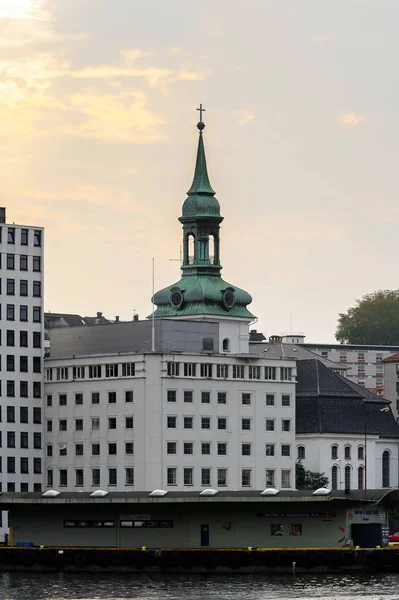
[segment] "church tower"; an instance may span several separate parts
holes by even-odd
[[[183,248],[182,277],[180,281],[155,293],[153,300],[156,307],[154,318],[194,319],[219,322],[220,352],[248,353],[248,324],[256,318],[248,311],[247,306],[252,300],[251,296],[245,291],[221,279],[220,244],[220,225],[223,219],[220,213],[220,206],[209,180],[206,161],[203,137],[205,125],[202,119],[202,105],[200,105],[200,120],[197,125],[199,136],[196,163],[193,181],[182,207],[182,215],[178,218],[183,227]]]

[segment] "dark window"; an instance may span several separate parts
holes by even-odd
[[[177,417],[175,416],[168,416],[167,419],[167,427],[170,428],[176,428],[177,424]]]
[[[47,394],[46,400],[47,406],[52,406],[52,396],[51,394]]]
[[[390,454],[388,451],[384,451],[384,452],[382,456],[382,487],[385,488],[390,487]]]
[[[126,391],[125,392],[125,402],[133,402],[133,390],[128,390]]]
[[[26,331],[20,331],[20,338],[19,343],[20,347],[28,347],[28,332]]]
[[[28,382],[26,381],[21,381],[20,384],[20,396],[23,398],[27,398],[28,396]]]
[[[211,395],[209,391],[202,391],[201,394],[201,403],[204,403],[209,404],[211,399]]]
[[[67,473],[67,469],[60,469],[59,473],[60,479],[60,486],[67,486],[67,480],[68,482]]]
[[[23,474],[27,474],[29,471],[28,467],[29,463],[28,458],[26,457],[21,457],[20,460],[20,472]]]
[[[15,382],[10,380],[8,380],[7,383],[7,397],[15,397]]]
[[[214,348],[214,342],[212,338],[203,338],[202,343],[203,341],[203,351],[206,352],[213,352]]]
[[[7,473],[15,473],[15,457],[8,457],[7,460]]]
[[[251,419],[249,418],[242,418],[242,430],[251,430]]]
[[[41,237],[41,233],[43,233],[39,230],[34,230],[34,246],[39,247],[42,245]]]
[[[21,229],[21,245],[28,245],[28,229],[23,229],[25,228]]]
[[[7,492],[15,492],[15,483],[13,482],[8,482],[7,485]],[[11,472],[15,472],[15,468],[14,466],[14,471],[9,471]]]
[[[202,417],[201,420],[201,428],[204,429],[210,429],[211,419],[210,417]]]
[[[83,393],[75,393],[75,404],[78,405],[83,405]]]
[[[218,429],[223,429],[223,430],[227,429],[227,418],[223,417],[218,417],[218,419],[217,423]]]
[[[8,232],[7,241],[9,244],[15,244],[15,228],[8,228]]]
[[[364,448],[363,446],[359,446],[358,449],[358,460],[364,460]],[[361,488],[360,488],[358,489],[363,489]]]
[[[92,471],[92,484],[93,486],[97,486],[100,485],[100,469],[96,468],[93,468]]]
[[[227,443],[223,442],[219,442],[217,445],[217,454],[220,456],[226,456],[227,454]]]
[[[249,393],[242,393],[242,405],[250,405],[251,403],[251,394]]]
[[[41,346],[41,333],[39,332],[33,332],[33,347],[36,348],[40,348]]]
[[[331,484],[332,490],[337,490],[338,488],[338,468],[337,466],[333,466],[332,468],[331,475]]]
[[[99,456],[100,454],[100,444],[98,443],[92,443],[92,455],[95,456]]]
[[[344,449],[344,455],[345,459],[350,460],[351,458],[351,446],[345,446]]]
[[[11,320],[14,321],[15,319],[15,308],[14,304],[7,304],[7,320]]]
[[[15,371],[15,360],[14,355],[7,355],[6,361],[7,371]]]
[[[7,406],[7,423],[14,423],[15,421],[15,407],[13,406]]]
[[[33,445],[34,449],[41,449],[42,445],[41,434],[40,432],[34,432],[33,437]]]
[[[362,466],[358,468],[358,489],[361,490],[364,488],[364,466],[363,468]]]
[[[34,281],[33,284],[33,297],[41,297],[41,282],[39,281]]]
[[[193,427],[193,417],[184,417],[184,429],[192,429]]]
[[[15,255],[13,254],[7,254],[7,269],[10,270],[14,270],[15,268]]]
[[[84,474],[83,469],[76,469],[75,472],[75,485],[78,487],[80,487],[84,485]]]
[[[82,443],[79,443],[75,444],[75,455],[78,456],[83,456],[84,452],[84,446]]]
[[[131,416],[127,417],[125,417],[125,427],[128,428],[133,428],[133,417]]]
[[[26,356],[20,356],[20,372],[28,372],[28,357]]]
[[[109,429],[116,429],[116,419],[115,417],[111,417],[108,419],[108,423]]]
[[[242,446],[242,453],[241,451],[242,456],[251,456],[251,450],[252,452],[251,444],[249,443],[243,443]]]
[[[193,402],[193,391],[186,391],[188,390],[184,391],[184,402],[191,403]]]
[[[225,392],[218,392],[217,399],[218,404],[227,404],[227,393]]]
[[[6,338],[7,342],[7,346],[14,346],[15,344],[15,334],[14,330],[7,330]]]
[[[41,373],[41,358],[39,357],[33,357],[33,372],[36,373]]]
[[[28,281],[26,280],[20,280],[20,296],[28,296]]]
[[[26,255],[20,255],[20,270],[23,271],[27,271],[28,269],[28,256]]]
[[[33,385],[33,397],[36,398],[41,398],[41,383],[39,382],[34,382]]]
[[[48,469],[47,472],[47,486],[52,487],[53,485],[53,473],[52,469]]]
[[[349,465],[345,467],[344,478],[345,476],[345,488],[346,490],[350,490],[351,488],[351,468]]]
[[[33,322],[41,322],[41,309],[42,308],[34,306],[36,307],[33,307]]]
[[[15,432],[13,431],[8,431],[7,434],[7,447],[10,448],[15,448]]]
[[[108,454],[111,455],[116,455],[117,453],[117,444],[113,442],[108,444]]]
[[[20,409],[20,423],[28,423],[28,407],[24,406],[21,406]]]
[[[211,469],[209,468],[202,468],[201,471],[201,485],[210,485],[211,483]]]
[[[66,406],[67,404],[67,394],[59,394],[59,406]]]
[[[204,455],[210,455],[211,451],[211,446],[210,442],[202,442],[201,447],[201,454]]]
[[[282,398],[282,406],[287,407],[291,406],[290,405],[290,395],[284,395],[283,393]]]
[[[282,444],[281,447],[281,456],[285,457],[289,457],[290,455],[290,445],[288,444]]]
[[[67,420],[65,419],[61,419],[59,422],[59,431],[67,431]]]
[[[20,308],[20,321],[23,322],[27,322],[28,320],[28,307],[25,305],[21,305]]]
[[[34,458],[33,461],[33,471],[35,474],[39,474],[42,472],[41,469],[41,458]]]
[[[176,390],[167,390],[167,401],[170,402],[176,402],[177,398],[177,394]]]
[[[41,270],[41,257],[37,256],[34,256],[33,259],[33,271],[36,272],[40,272]]]
[[[186,455],[192,455],[193,453],[193,443],[191,442],[184,442],[183,447],[183,453]]]
[[[76,419],[75,422],[75,427],[76,431],[83,431],[83,419]]]
[[[134,453],[134,443],[132,442],[126,442],[125,445],[125,454],[133,455]]]
[[[15,295],[15,280],[13,279],[7,279],[7,295]]]
[[[282,420],[282,431],[287,432],[291,431],[290,430],[290,420],[284,420],[286,419]]]
[[[109,471],[109,485],[117,485],[117,469],[115,468],[110,468]]]
[[[111,403],[116,403],[116,392],[108,392],[108,402]]]
[[[39,424],[42,422],[41,413],[41,408],[39,407],[34,407],[33,410],[33,423],[38,424]]]
[[[338,457],[338,446],[334,445],[331,448],[331,458],[332,460],[336,460]]]
[[[184,485],[190,486],[193,485],[193,469],[191,468],[184,468],[183,475],[183,479]]]
[[[92,392],[91,396],[92,400],[92,404],[99,404],[100,398],[100,394],[97,392]]]
[[[298,460],[302,460],[305,459],[305,447],[303,446],[298,446],[297,451],[297,456]]]
[[[52,432],[53,430],[53,425],[52,420],[47,420],[46,422],[46,426],[47,432]]]

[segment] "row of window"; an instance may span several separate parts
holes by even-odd
[[[241,392],[241,404],[244,406],[250,406],[253,401],[253,394],[250,392]],[[195,392],[191,390],[183,390],[183,403],[194,403]],[[212,399],[212,391],[200,391],[201,404],[210,404]],[[174,389],[167,389],[167,402],[178,402],[178,390]],[[217,404],[227,405],[227,392],[217,392],[216,396]],[[281,407],[291,407],[291,394],[281,394]],[[265,396],[266,406],[275,406],[275,398],[276,394],[272,393],[267,393]]]
[[[19,462],[19,472],[22,474],[29,474],[29,467],[30,461],[32,464],[32,472],[35,474],[42,474],[42,463],[41,458],[34,458],[32,459],[28,457],[20,457]],[[17,459],[14,457],[7,457],[6,462],[6,473],[11,474],[17,473]],[[3,472],[2,457],[0,457],[0,473]]]
[[[13,373],[16,369],[16,358],[18,358],[13,355],[6,355],[6,370]],[[19,356],[19,367],[19,372],[28,372],[28,356],[22,355],[24,356]],[[32,373],[41,373],[41,357],[32,357]],[[2,366],[1,363],[1,354],[0,357],[0,371]]]
[[[19,296],[29,296],[29,284],[28,280],[22,279],[19,282]],[[16,284],[15,279],[6,279],[6,295],[10,295],[14,296],[16,293]],[[42,293],[41,285],[41,281],[32,281],[32,297],[41,297]],[[0,277],[0,295],[2,292],[2,280]]]
[[[346,465],[343,472],[344,481],[339,481],[340,470],[338,466],[334,465],[331,470],[331,488],[334,490],[340,489],[343,483],[345,489],[352,489],[352,472],[353,470],[351,465]],[[381,483],[383,488],[389,488],[391,483],[390,480],[390,461],[391,457],[389,451],[384,451],[382,458],[382,478]],[[360,490],[364,489],[365,483],[365,466],[359,466],[357,470],[357,488]]]
[[[259,380],[268,380],[276,381],[278,375],[280,381],[293,381],[293,368],[289,367],[278,367],[268,366],[264,367],[258,366],[230,364],[223,364],[183,362],[169,361],[167,364],[167,375],[171,377],[196,377],[211,378],[216,376],[216,378],[225,378]]]
[[[172,415],[166,417],[166,425],[168,429],[176,429],[178,425],[178,416]],[[200,418],[201,429],[210,431],[212,423],[212,416],[205,416]],[[252,418],[243,417],[241,420],[241,431],[252,431]],[[194,429],[194,416],[183,416],[183,429]],[[291,432],[291,419],[281,419],[281,432]],[[265,420],[265,430],[269,432],[276,431],[275,425],[276,419],[268,419]],[[217,429],[227,429],[227,417],[217,417],[216,419]]]
[[[136,520],[124,519],[119,522],[121,528],[156,528],[173,528],[173,520]],[[69,528],[115,528],[115,520],[86,520],[64,520],[64,527]]]
[[[68,445],[64,443],[58,443],[58,454],[60,457],[64,457],[68,455]],[[134,442],[124,442],[124,451],[125,455],[134,455]],[[101,443],[91,443],[91,456],[100,456],[101,447]],[[84,456],[84,443],[74,443],[75,456]],[[117,449],[118,445],[116,442],[108,443],[108,455],[117,455]],[[47,457],[53,457],[53,444],[46,444],[46,453]]]
[[[351,355],[352,351],[354,354],[354,351],[340,350],[339,352],[339,356],[341,360],[346,360],[347,358],[347,353],[348,351]],[[364,361],[367,353],[369,352],[362,351],[358,351],[357,353],[357,357],[358,361]],[[376,360],[383,360],[384,356],[383,352],[376,352]],[[329,350],[321,350],[320,352],[322,357],[328,358],[329,354]]]
[[[33,245],[36,247],[41,247],[42,243],[42,230],[33,230],[33,232],[26,228],[7,227],[7,244],[17,244],[17,237],[16,239],[17,232],[19,232],[20,238],[20,244],[25,246],[29,245],[29,235],[33,233]],[[0,243],[2,240],[2,233],[6,228],[1,226],[0,231]]]
[[[6,423],[13,423],[17,422],[17,416],[18,408],[12,405],[6,407]],[[29,423],[29,406],[21,406],[19,409],[19,422],[25,424]],[[41,407],[33,407],[32,412],[32,422],[39,425],[42,421],[41,414],[42,416]],[[2,420],[2,407],[0,404],[0,423]]]
[[[109,468],[108,470],[107,485],[112,486],[118,486],[118,468]],[[82,487],[85,485],[84,478],[84,469],[79,469],[74,469],[74,485],[77,487]],[[127,486],[134,486],[134,467],[126,467],[124,471],[125,476],[124,483]],[[91,471],[91,486],[101,486],[101,472],[100,468],[93,468]],[[68,486],[68,469],[58,469],[58,484],[60,487],[64,487]],[[54,474],[53,469],[48,469],[46,477],[47,486],[51,487],[55,485],[54,480]]]
[[[19,491],[23,493],[28,493],[26,492],[32,491],[32,489],[29,489],[29,483],[27,482],[20,482],[19,485]],[[6,488],[7,492],[16,492],[17,490],[15,482],[8,482]],[[40,492],[42,491],[42,487],[40,483],[33,483],[33,492]],[[2,492],[3,488],[2,482],[0,482],[0,493]],[[31,487],[32,488],[32,484]]]
[[[15,270],[17,262],[16,257],[19,255],[11,254],[6,254],[6,260],[5,265],[7,270]],[[29,271],[28,265],[29,259],[28,255],[20,254],[19,257],[19,271]],[[32,272],[41,272],[41,256],[32,256]],[[2,255],[0,252],[0,268],[2,268]]]
[[[74,405],[83,405],[84,394],[81,392],[74,392]],[[117,391],[107,391],[108,404],[112,404],[116,403],[117,399]],[[58,406],[67,406],[67,394],[61,392],[58,396]],[[124,390],[124,398],[125,402],[129,403],[133,402],[133,390]],[[100,404],[100,392],[91,392],[91,404]],[[53,394],[46,394],[46,403],[48,407],[53,406]]]
[[[228,442],[215,442],[217,456],[227,456],[228,452]],[[166,451],[168,455],[178,455],[178,442],[172,441],[168,441],[166,444]],[[252,443],[242,442],[241,445],[241,456],[252,456],[253,452],[253,447]],[[183,455],[194,455],[194,442],[183,442]],[[266,443],[265,446],[265,456],[272,457],[276,456],[276,444]],[[282,457],[291,457],[291,444],[280,444],[280,453]],[[201,442],[201,455],[210,455],[212,442]]]
[[[16,315],[18,311],[18,307],[16,308],[15,304],[6,304],[6,321],[16,321]],[[28,305],[19,305],[19,321],[24,322],[28,322]],[[41,322],[41,306],[32,306],[32,322],[37,323]],[[0,319],[2,319],[2,305],[0,302]]]
[[[306,453],[305,446],[298,446],[297,451],[297,459],[302,460],[306,458]],[[347,460],[351,460],[352,449],[350,445],[346,445],[344,448],[344,458]],[[334,460],[338,459],[338,445],[333,445],[331,448],[331,459]],[[358,446],[357,451],[357,456],[358,460],[364,460],[365,453],[363,446]]]
[[[16,382],[13,380],[6,380],[6,397],[16,397]],[[20,381],[19,384],[19,395],[21,398],[25,398],[29,397],[29,392],[28,388],[30,383],[26,381]],[[32,394],[33,398],[41,398],[41,382],[32,382]],[[2,394],[2,382],[0,378],[0,397]]]
[[[100,417],[91,417],[91,430],[100,430]],[[64,432],[68,430],[68,419],[58,419],[59,430]],[[125,416],[125,429],[132,429],[134,426],[134,420],[133,416]],[[117,417],[108,417],[108,429],[113,430],[117,428]],[[75,430],[80,431],[84,429],[83,425],[85,421],[82,419],[75,419]],[[47,432],[53,432],[53,421],[50,419],[46,419],[46,428]]]
[[[15,332],[15,330],[6,330],[6,345],[10,347],[15,347],[17,342],[18,336],[18,332]],[[29,332],[25,330],[21,330],[19,333],[19,347],[28,347]],[[36,332],[32,332],[32,348],[41,348],[41,331]],[[0,346],[2,342],[2,332],[0,329]]]
[[[7,448],[16,448],[16,443],[17,435],[15,431],[6,431],[6,442]],[[19,447],[25,449],[29,449],[29,432],[20,432],[19,441]],[[32,434],[33,448],[36,449],[42,449],[42,437],[40,432],[35,432]],[[2,447],[2,433],[0,430],[0,447]]]
[[[72,380],[83,379],[113,378],[118,377],[135,377],[135,363],[130,362],[128,363],[117,363],[98,365],[66,367],[54,367],[46,368],[45,375],[47,381],[52,381],[69,380],[72,376]]]

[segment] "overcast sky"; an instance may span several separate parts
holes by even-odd
[[[177,220],[193,175],[197,138],[197,107],[201,101],[205,108],[205,141],[210,179],[222,209],[222,277],[252,293],[251,311],[260,318],[255,327],[269,335],[291,330],[306,332],[308,342],[333,342],[338,313],[346,310],[357,298],[378,288],[399,288],[398,249],[398,108],[399,4],[397,0],[71,0],[0,0],[0,115],[1,205],[7,207],[8,221],[46,227],[45,310],[92,315],[99,311],[112,318],[131,319],[134,308],[143,319],[151,312],[151,263],[155,256],[157,290],[179,279],[179,250],[182,230]]]

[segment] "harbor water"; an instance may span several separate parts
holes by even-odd
[[[397,600],[399,596],[399,574],[366,575],[362,574],[346,575],[245,575],[241,574],[225,575],[170,575],[75,573],[35,573],[14,572],[0,574],[0,600],[106,600],[110,599],[137,600],[256,600],[298,599],[307,600],[323,599],[334,600]]]

